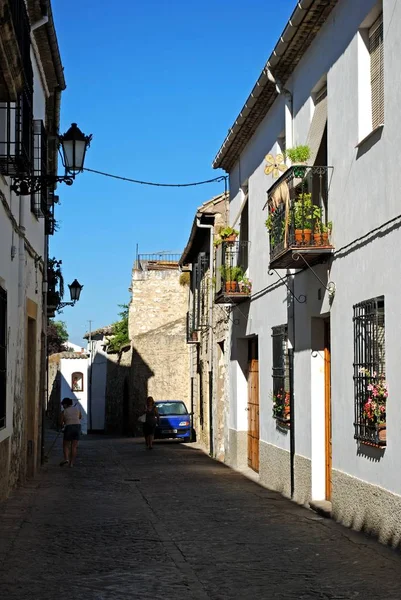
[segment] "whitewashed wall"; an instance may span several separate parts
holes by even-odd
[[[103,335],[101,340],[92,340],[92,360],[90,368],[92,370],[91,383],[91,427],[95,430],[105,430],[106,394],[107,372],[107,355],[104,349]],[[88,352],[90,350],[88,344]]]
[[[60,402],[65,398],[70,398],[74,400],[74,404],[78,401],[82,416],[81,425],[83,434],[87,434],[88,428],[88,359],[84,358],[62,358],[60,362],[61,386]],[[72,373],[79,372],[83,374],[83,392],[72,391]]]
[[[336,283],[336,296],[331,309],[324,289],[309,270],[295,276],[296,295],[306,294],[307,304],[295,303],[296,349],[294,369],[295,387],[295,444],[297,456],[312,462],[310,480],[303,483],[315,499],[324,498],[324,423],[322,373],[323,364],[321,323],[313,319],[331,314],[332,373],[333,469],[401,495],[401,456],[398,450],[399,429],[396,424],[401,420],[401,407],[396,393],[401,385],[401,372],[398,366],[398,350],[401,328],[398,308],[400,293],[398,254],[399,228],[397,223],[387,235],[378,235],[370,242],[335,257],[328,278],[326,265],[315,269],[322,280],[330,279]],[[385,124],[383,130],[357,148],[369,128],[367,103],[371,102],[361,79],[366,78],[366,49],[361,43],[359,28],[371,24],[377,3],[373,0],[342,0],[332,13],[286,85],[294,97],[294,144],[305,144],[313,112],[311,95],[327,76],[328,96],[328,163],[334,167],[329,200],[329,218],[333,223],[333,241],[337,250],[401,213],[397,187],[401,148],[399,142],[400,119],[401,77],[398,65],[401,54],[401,42],[397,33],[401,26],[401,5],[394,0],[384,0]],[[354,439],[353,338],[352,308],[355,303],[384,294],[386,303],[386,364],[389,387],[387,445],[385,452],[361,451]],[[239,431],[248,429],[242,410],[246,407],[246,389],[243,372],[237,360],[245,335],[258,334],[259,343],[260,383],[260,440],[288,451],[289,438],[276,430],[271,414],[271,327],[287,322],[286,288],[279,285],[251,303],[245,325],[238,309],[234,314],[241,324],[232,326],[232,350],[230,406],[230,427]],[[250,258],[249,276],[253,283],[253,294],[278,279],[268,276],[268,238],[264,225],[267,214],[262,212],[267,190],[274,181],[264,174],[264,155],[279,152],[275,142],[284,128],[284,99],[278,98],[230,173],[230,218],[234,221],[242,201],[241,184],[249,184]],[[318,300],[319,287],[324,295]]]
[[[25,235],[21,236],[15,231],[5,207],[0,202],[0,285],[7,291],[8,301],[7,394],[6,427],[0,430],[0,443],[13,434],[13,416],[15,403],[21,404],[25,394],[24,381],[26,310],[26,300],[30,299],[37,304],[37,338],[36,342],[37,352],[37,385],[39,385],[40,369],[40,352],[42,321],[42,284],[43,274],[39,264],[25,249],[24,237],[42,261],[45,254],[44,220],[36,218],[31,211],[30,196],[19,197],[10,192],[9,186],[11,182],[9,177],[0,177],[0,192],[17,225]],[[45,119],[45,93],[37,64],[35,55],[32,50],[31,55],[34,73],[34,96],[33,103],[35,119]],[[20,431],[16,438],[16,451],[19,452],[18,447],[23,444],[23,422],[24,414],[19,411],[21,421],[17,421],[17,427]]]

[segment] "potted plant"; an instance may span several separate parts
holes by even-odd
[[[61,299],[60,294],[56,291],[49,290],[47,293],[47,305],[49,309],[53,309],[57,308],[61,301]]]
[[[275,393],[271,393],[273,404],[273,417],[285,420],[290,420],[290,393],[281,388]]]
[[[234,266],[220,265],[220,271],[225,284],[225,292],[237,292],[239,287],[238,282],[243,276],[243,269],[239,266]]]
[[[327,222],[327,224],[323,223],[322,209],[318,207],[313,207],[314,227],[314,234],[313,232],[314,244],[316,246],[327,246],[329,243],[329,236],[332,230],[332,222]]]
[[[312,230],[314,210],[311,193],[301,193],[298,197],[293,206],[293,221],[295,232],[295,241],[296,245],[311,245]]]
[[[250,294],[252,289],[252,284],[250,280],[244,275],[239,279],[238,283],[240,292],[246,294]]]
[[[231,227],[225,227],[220,230],[218,235],[220,236],[214,241],[214,245],[217,246],[224,242],[231,243],[235,242],[236,239],[239,233],[240,232],[236,230]]]
[[[367,397],[366,401],[363,405],[363,416],[368,425],[375,427],[378,435],[379,443],[386,443],[386,404],[388,396],[388,385],[383,376],[378,376],[376,372],[371,372],[367,369],[361,368],[358,373],[365,375],[367,384],[366,389]]]
[[[64,281],[63,276],[61,270],[62,261],[59,261],[54,258],[48,259],[47,276],[47,283],[48,287],[47,298],[47,304],[50,310],[51,309],[57,308],[61,301],[63,297],[64,293]]]
[[[269,233],[270,242],[273,247],[277,244],[283,239],[285,230],[285,220],[283,213],[279,213],[275,208],[270,209],[268,217],[265,222],[265,225]],[[279,218],[283,215],[282,219]],[[280,225],[280,221],[281,219],[281,228]]]
[[[290,160],[294,169],[294,173],[295,177],[304,177],[306,171],[305,166],[310,157],[311,153],[310,147],[306,145],[299,145],[286,150],[285,154]]]

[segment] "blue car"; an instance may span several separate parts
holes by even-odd
[[[156,401],[155,404],[159,413],[159,424],[156,428],[155,435],[155,439],[165,439],[170,438],[179,439],[186,442],[190,442],[191,432],[191,418],[185,405],[184,402],[177,400],[168,400],[164,401]]]

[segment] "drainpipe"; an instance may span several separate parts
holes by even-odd
[[[31,31],[32,32],[44,25],[48,23],[49,19],[48,16],[45,16],[43,17],[31,25]]]
[[[24,207],[27,196],[19,196],[19,253],[18,276],[18,307],[23,309],[24,297],[25,261],[25,228]]]
[[[47,289],[47,271],[49,248],[49,236],[45,233],[44,252],[44,261],[41,292],[42,296],[42,334],[43,338],[42,351],[41,378],[43,382],[43,386],[41,390],[43,394],[42,403],[42,419],[41,464],[43,464],[45,460],[45,417],[48,409],[49,389],[49,379],[47,353],[48,355],[47,336],[48,321],[47,310],[47,293],[44,293],[44,289]]]
[[[209,380],[209,426],[210,448],[210,455],[213,456],[214,451],[213,428],[213,367],[212,362],[213,356],[213,352],[212,348],[213,344],[213,330],[212,326],[213,320],[213,288],[212,284],[213,274],[213,262],[214,257],[213,252],[213,241],[214,225],[200,224],[200,218],[197,218],[196,224],[198,228],[209,229],[210,235],[209,246],[209,271],[210,275],[209,296],[209,322],[208,326],[209,334],[208,362]]]

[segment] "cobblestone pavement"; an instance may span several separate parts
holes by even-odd
[[[0,598],[6,600],[84,600],[173,599],[184,597],[194,600],[258,599],[315,600],[345,599],[396,600],[401,599],[401,559],[399,554],[362,535],[357,534],[292,503],[211,459],[193,447],[170,443],[158,443],[152,452],[146,451],[142,443],[131,438],[119,439],[90,437],[81,443],[79,459],[74,469],[60,468],[57,449],[37,479],[17,491],[0,509]]]

